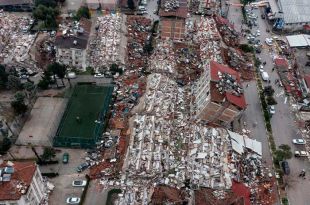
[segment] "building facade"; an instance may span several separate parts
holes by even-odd
[[[196,112],[196,118],[204,121],[208,123],[223,125],[228,125],[236,119],[243,111],[246,107],[245,99],[243,94],[243,90],[240,83],[240,77],[238,73],[232,69],[226,66],[220,64],[212,60],[201,77],[193,87],[194,96],[194,109]]]
[[[78,23],[74,23],[73,29],[68,26],[63,26],[61,30],[57,32],[55,44],[56,48],[56,61],[62,64],[79,69],[85,71],[88,64],[87,61],[87,50],[89,35],[91,27],[91,22],[83,17]]]
[[[8,162],[1,165],[2,167],[0,172],[2,177],[0,179],[2,180],[0,183],[0,205],[38,205],[42,203],[45,199],[46,187],[41,174],[40,170],[34,162]],[[10,169],[9,173],[6,169]]]
[[[4,11],[21,12],[31,12],[33,10],[34,6],[34,1],[32,0],[0,0],[0,10],[3,9]]]

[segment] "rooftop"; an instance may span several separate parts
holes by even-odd
[[[282,58],[276,58],[275,61],[275,65],[278,66],[284,66],[288,68],[289,65],[286,59]]]
[[[284,22],[287,23],[299,23],[310,22],[310,7],[309,0],[280,0],[278,1],[280,9],[283,12],[284,16]]]
[[[36,166],[34,162],[5,162],[0,165],[1,169],[5,172],[2,176],[6,174],[8,178],[6,179],[9,181],[2,181],[0,185],[0,201],[9,200],[18,200],[24,194],[26,194],[28,188],[31,183],[34,174],[36,170]],[[10,172],[6,172],[4,171],[5,167],[10,167]],[[10,180],[8,176],[8,175],[10,175]],[[9,173],[13,173],[12,174],[8,174]]]
[[[67,48],[67,49],[71,48],[82,49],[86,49],[90,32],[91,26],[91,21],[88,20],[84,18],[83,18],[78,22],[72,22],[65,25],[61,25],[61,26],[58,32],[57,32],[55,44],[58,48]]]
[[[243,89],[240,83],[240,76],[238,72],[226,66],[220,64],[214,61],[210,61],[211,79],[211,85],[213,84],[213,86],[211,86],[211,97],[212,99],[218,102],[223,101],[224,97],[231,103],[238,107],[243,109],[246,108],[246,103],[245,98],[243,93]]]
[[[162,20],[161,21],[161,38],[164,39],[168,38],[174,40],[180,40],[184,38],[185,28],[185,21],[182,19],[170,19],[166,18]]]

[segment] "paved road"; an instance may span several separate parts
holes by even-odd
[[[107,196],[109,190],[104,190],[99,186],[99,182],[98,180],[95,180],[91,181],[88,189],[87,192],[84,204],[87,205],[102,205],[106,204]]]
[[[272,117],[271,122],[273,131],[273,135],[277,146],[283,144],[287,144],[291,146],[293,151],[299,149],[299,150],[304,148],[292,144],[292,139],[295,138],[301,137],[293,115],[292,107],[290,104],[290,99],[284,95],[283,88],[276,86],[274,82],[279,78],[277,73],[272,71],[273,63],[272,57],[276,54],[272,51],[270,52],[266,45],[259,57],[264,61],[266,61],[266,65],[264,69],[270,75],[271,84],[275,90],[275,97],[278,103],[276,106],[276,114]],[[263,119],[259,104],[259,99],[257,93],[255,82],[251,82],[247,88],[245,88],[245,92],[247,103],[249,104],[243,118],[247,124],[247,128],[251,130],[252,134],[252,137],[262,142],[263,146],[263,159],[267,161],[267,165],[271,163],[270,154],[268,151],[268,142],[265,133],[265,129],[263,125]],[[288,159],[291,170],[291,174],[287,179],[288,184],[287,189],[290,204],[295,205],[308,205],[310,200],[310,195],[308,194],[310,187],[309,179],[305,180],[297,177],[301,169],[306,169],[310,173],[310,166],[309,161],[295,158],[293,158],[289,160]],[[261,11],[257,9],[254,11],[258,16],[258,23],[259,27],[254,27],[252,31],[259,29],[261,33],[260,40],[264,45],[265,38],[271,36],[271,34],[266,32],[266,29],[271,27],[264,20],[260,18]],[[233,7],[229,9],[228,18],[237,25],[240,25],[241,13],[240,9],[234,8]],[[254,121],[258,123],[257,127],[252,126]],[[231,0],[230,2],[239,1],[237,0]],[[239,30],[240,28],[236,25],[236,29]]]

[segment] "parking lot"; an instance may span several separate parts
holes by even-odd
[[[82,173],[77,173],[75,170],[77,166],[83,162],[83,158],[87,155],[85,154],[85,150],[73,149],[58,149],[62,152],[58,152],[56,157],[59,161],[59,163],[55,165],[51,165],[41,166],[40,168],[43,173],[58,172],[59,176],[54,178],[50,178],[50,181],[55,185],[55,189],[53,191],[50,196],[50,204],[55,205],[66,204],[66,199],[69,197],[80,197],[84,188],[78,187],[72,187],[72,181],[77,179],[82,180],[86,180],[85,177],[87,170]],[[65,152],[69,153],[69,160],[68,164],[62,164],[62,157]]]

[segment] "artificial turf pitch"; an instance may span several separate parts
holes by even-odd
[[[91,84],[85,84],[79,85],[78,83],[74,88],[73,92],[69,101],[65,112],[63,116],[54,140],[54,144],[61,146],[63,145],[66,146],[75,144],[81,147],[86,147],[80,144],[84,142],[86,143],[93,142],[101,134],[105,115],[109,107],[109,105],[113,88],[112,86],[98,86]]]

